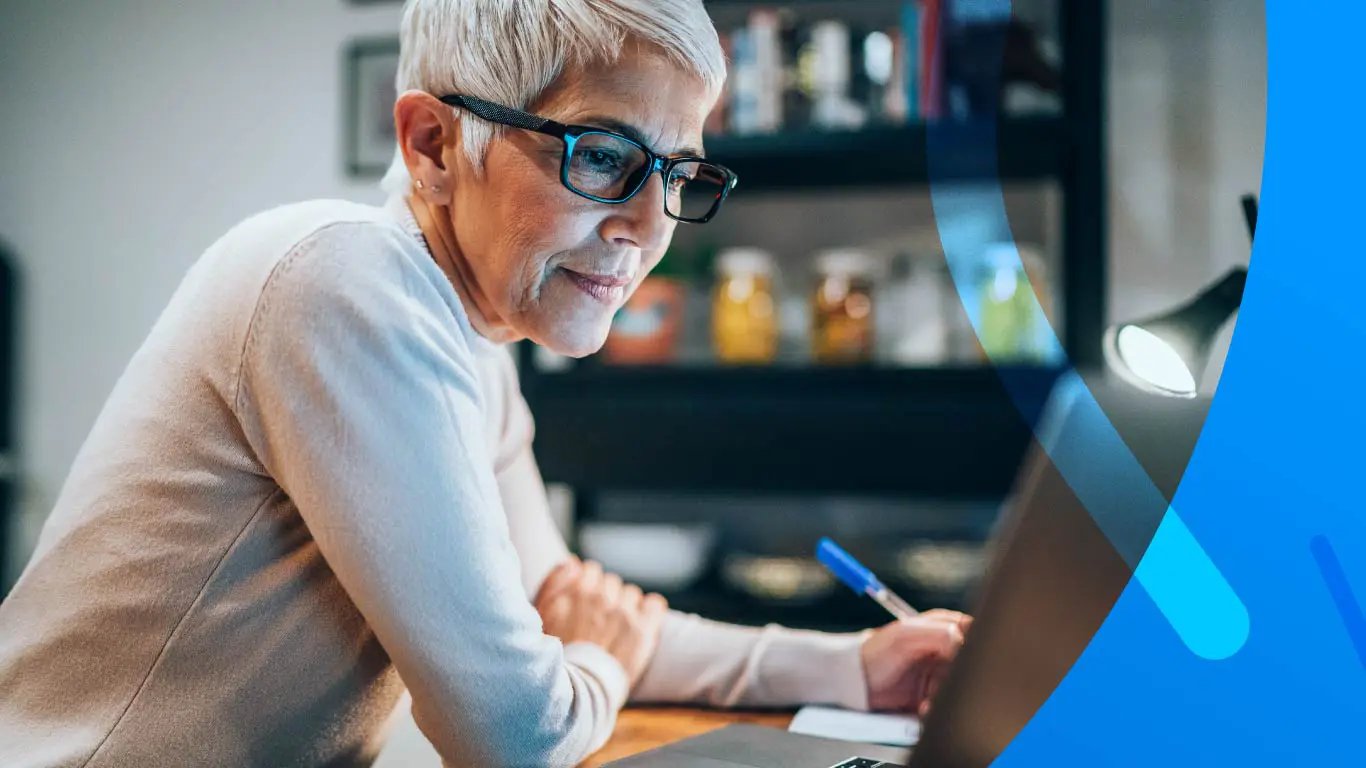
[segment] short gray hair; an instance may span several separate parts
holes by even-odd
[[[725,78],[725,61],[716,30],[700,0],[406,0],[401,23],[401,53],[396,81],[397,93],[418,89],[438,96],[459,92],[526,110],[571,66],[616,61],[628,36],[655,45],[679,65],[698,75],[712,94],[719,93]],[[460,120],[467,157],[476,169],[480,169],[489,143],[502,127],[477,119]],[[380,185],[391,194],[405,192],[411,182],[401,151],[396,148],[395,158]]]

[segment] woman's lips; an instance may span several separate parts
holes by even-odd
[[[577,272],[560,266],[560,269],[576,287],[594,299],[608,305],[619,303],[624,296],[626,288],[632,281],[630,277],[623,277],[612,274],[593,274]]]

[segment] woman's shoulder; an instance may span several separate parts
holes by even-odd
[[[190,271],[172,301],[171,317],[213,316],[223,318],[240,333],[267,320],[267,315],[283,322],[284,315],[347,311],[347,307],[402,304],[406,313],[425,312],[439,319],[459,312],[452,288],[427,253],[418,233],[410,232],[392,206],[378,207],[340,200],[314,200],[284,205],[250,216],[224,234],[205,252]]]
[[[286,205],[258,214],[239,225],[243,239],[266,261],[259,266],[268,270],[262,289],[287,285],[293,290],[317,294],[369,295],[378,291],[397,291],[442,306],[450,289],[445,278],[430,257],[418,231],[405,220],[392,201],[384,206],[374,206],[339,200],[314,200]]]
[[[439,270],[425,258],[420,236],[405,225],[393,205],[375,206],[342,200],[322,199],[286,204],[252,215],[234,226],[207,249],[192,271],[218,286],[237,285],[251,294],[261,291],[276,278],[300,265],[314,265],[309,280],[321,289],[330,283],[345,285],[385,275],[392,277],[419,275],[429,279],[439,277]]]
[[[263,344],[276,351],[264,357],[273,360],[281,345],[321,349],[331,345],[349,346],[359,358],[362,348],[394,346],[409,349],[423,348],[435,359],[452,359],[465,369],[474,367],[468,323],[452,286],[430,257],[419,232],[413,232],[392,206],[383,208],[339,201],[321,200],[285,205],[242,222],[245,240],[253,254],[246,258],[254,283],[240,307],[250,311],[244,318],[246,357]],[[222,273],[238,272],[242,266],[228,263]]]
[[[319,199],[282,205],[256,214],[246,219],[229,231],[219,243],[247,244],[267,258],[284,258],[304,245],[320,243],[349,248],[381,246],[416,246],[416,242],[404,242],[412,239],[389,207],[374,206],[343,200]]]

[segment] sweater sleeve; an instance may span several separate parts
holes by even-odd
[[[610,735],[628,686],[620,664],[595,645],[561,643],[542,632],[540,619],[526,598],[483,434],[482,402],[469,345],[440,272],[395,229],[371,224],[333,224],[300,243],[276,267],[259,298],[244,344],[235,405],[250,444],[265,468],[296,506],[334,574],[380,641],[412,695],[414,719],[447,765],[572,765],[602,745]]]
[[[788,707],[814,703],[830,704],[861,711],[868,710],[867,690],[860,652],[866,633],[835,634],[792,629],[774,624],[759,628],[726,624],[674,611],[665,623],[654,659],[631,693],[631,701],[657,703],[669,702],[703,704],[718,707]]]
[[[777,625],[755,628],[716,622],[672,610],[664,622],[658,651],[631,693],[632,702],[683,703],[722,707],[785,707],[813,703],[829,703],[860,711],[868,708],[866,684],[860,652],[866,633],[836,634],[796,630]],[[521,563],[527,593],[534,596],[548,573],[568,556],[568,549],[550,517],[544,486],[532,452],[534,422],[521,392],[510,356],[497,369],[496,397],[501,403],[498,482]]]

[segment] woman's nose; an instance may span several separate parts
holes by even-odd
[[[672,230],[674,221],[665,213],[664,191],[657,174],[652,174],[644,186],[633,198],[624,203],[611,206],[610,214],[603,222],[600,232],[604,242],[633,246],[647,252],[655,250],[663,246]]]

